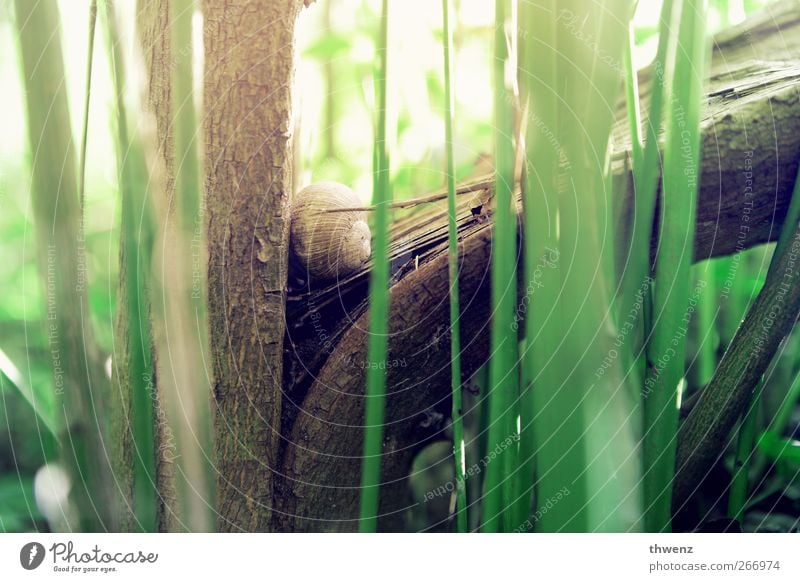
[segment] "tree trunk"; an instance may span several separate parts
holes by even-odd
[[[214,371],[215,425],[219,527],[221,531],[263,531],[269,529],[280,432],[290,200],[292,191],[292,88],[295,63],[295,23],[303,0],[208,0],[204,1],[206,176],[207,225],[210,256],[208,289],[211,350]]]
[[[796,121],[800,112],[797,85],[800,74],[800,3],[794,0],[777,4],[764,16],[717,37],[709,83],[710,88],[703,124],[703,160],[695,242],[695,259],[738,253],[751,246],[776,239],[788,206],[800,156],[800,134]],[[293,289],[289,299],[283,430],[288,442],[282,461],[285,479],[275,497],[281,511],[275,522],[281,530],[353,530],[357,526],[367,323],[365,299],[369,268],[328,289]],[[414,454],[423,445],[445,434],[419,429],[428,409],[448,410],[449,386],[448,295],[446,245],[446,211],[440,205],[394,225],[392,255],[396,283],[392,287],[385,446],[380,528],[395,530],[403,528],[399,518],[408,504],[403,492]],[[463,242],[459,279],[462,296],[462,344],[467,351],[463,381],[488,358],[490,233],[483,205],[491,190],[491,179],[465,188],[484,193],[459,204],[459,227]],[[631,213],[633,196],[623,103],[615,134],[614,175],[624,195],[618,200],[622,258],[626,249],[625,232]],[[520,289],[520,305],[534,290]]]
[[[171,96],[170,7],[169,0],[138,0],[137,11],[137,24],[144,65],[147,74],[146,85],[146,115],[152,115],[155,122],[153,129],[154,135],[150,136],[156,151],[150,154],[158,159],[150,161],[160,166],[159,179],[155,188],[156,195],[166,197],[174,190],[174,150]],[[156,481],[158,492],[157,522],[159,531],[183,531],[177,511],[176,473],[174,463],[174,454],[171,449],[174,445],[167,420],[165,394],[157,379],[170,373],[154,351],[153,356],[154,376],[151,380],[155,407]],[[153,325],[154,343],[158,344],[158,335],[164,332]],[[171,205],[161,199],[160,204],[168,212]],[[164,215],[163,219],[175,219]]]

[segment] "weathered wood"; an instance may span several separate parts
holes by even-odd
[[[365,336],[367,317],[364,313],[344,335],[320,373],[294,424],[284,462],[285,487],[275,498],[282,515],[277,516],[281,529],[294,531],[315,530],[353,530],[357,525],[363,415],[363,379],[367,358]],[[380,508],[382,529],[401,530],[402,510],[406,507],[405,478],[414,454],[439,434],[441,427],[426,427],[427,412],[448,407],[449,356],[449,321],[447,253],[439,253],[425,267],[410,273],[392,288],[393,297],[404,296],[410,302],[392,307],[390,319],[390,351],[387,363],[387,414],[384,442],[384,489]],[[462,315],[463,375],[468,378],[485,358],[488,351],[490,228],[483,228],[480,232],[464,241],[459,275]]]
[[[303,0],[207,0],[203,2],[205,55],[204,95],[205,99],[206,191],[209,255],[208,290],[210,335],[216,409],[214,433],[217,474],[218,524],[220,531],[267,531],[272,509],[273,482],[277,464],[282,391],[282,371],[289,227],[289,206],[292,189],[292,87],[295,64],[295,24]]]
[[[687,499],[702,483],[709,473],[709,468],[728,448],[730,433],[750,400],[754,388],[767,369],[781,342],[789,334],[796,323],[800,312],[800,225],[795,225],[793,234],[775,265],[771,267],[763,288],[745,317],[723,357],[711,382],[703,390],[680,431],[676,462],[676,485],[673,498],[674,509],[680,510]]]
[[[160,199],[152,201],[165,210],[165,217],[174,218],[167,198],[174,188],[175,181],[173,167],[174,152],[171,95],[171,56],[169,26],[170,20],[169,0],[139,0],[137,4],[137,25],[144,66],[147,73],[146,86],[146,112],[153,117],[154,123],[149,127],[145,142],[151,150],[150,165],[160,169],[152,189]],[[177,510],[176,471],[171,450],[174,444],[169,433],[164,390],[157,380],[171,372],[153,350],[153,376],[150,380],[153,393],[156,451],[156,483],[158,491],[157,512],[157,526],[159,531],[183,531]],[[164,343],[163,330],[159,325],[153,325],[154,346],[159,342]]]
[[[703,125],[703,164],[695,243],[695,259],[731,254],[777,238],[786,211],[800,156],[800,101],[796,87],[800,76],[800,51],[796,40],[781,43],[775,40],[800,38],[800,3],[794,0],[775,5],[769,15],[717,37]],[[326,289],[292,289],[289,297],[285,385],[287,397],[282,429],[287,438],[276,518],[277,528],[288,530],[352,530],[356,525],[363,414],[362,401],[368,315],[364,310],[369,264],[359,274]],[[434,205],[395,224],[391,258],[397,282],[392,288],[392,300],[384,467],[383,529],[400,529],[399,516],[405,508],[403,490],[414,452],[437,435],[418,430],[427,409],[446,408],[449,388],[448,296],[446,246],[446,217],[444,205]],[[462,301],[462,343],[466,352],[465,380],[488,356],[490,234],[480,196],[460,203],[459,228],[463,242],[459,266]],[[628,185],[618,203],[621,230],[624,234],[633,201],[623,116],[615,134],[614,174],[617,181]],[[491,186],[487,183],[477,188],[487,195]],[[523,298],[536,290],[521,290]]]

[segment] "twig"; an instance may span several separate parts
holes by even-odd
[[[775,267],[769,272],[764,286],[736,333],[718,368],[717,372],[679,431],[673,507],[678,510],[702,480],[713,463],[725,448],[732,428],[749,401],[751,394],[785,336],[791,331],[800,313],[800,225],[795,223],[790,240]]]

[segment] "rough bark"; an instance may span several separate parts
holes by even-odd
[[[800,109],[796,86],[800,77],[799,2],[778,3],[767,16],[716,38],[703,131],[703,160],[695,242],[696,260],[734,253],[778,237],[800,160],[800,134],[796,122]],[[346,281],[325,289],[295,289],[289,297],[286,366],[286,395],[283,429],[288,438],[282,467],[285,479],[275,497],[280,509],[275,524],[283,530],[351,530],[356,527],[363,407],[359,396],[363,393],[367,316],[364,303],[369,266]],[[407,504],[402,492],[415,450],[438,435],[419,431],[420,420],[430,408],[446,408],[449,388],[448,295],[446,256],[446,215],[441,205],[394,225],[392,256],[398,282],[391,288],[392,300],[386,431],[381,528],[394,530],[402,528],[398,517]],[[488,272],[491,240],[481,205],[485,195],[460,203],[459,221],[463,244],[460,266],[463,317],[462,342],[471,351],[466,359],[474,368],[488,358],[486,323],[489,315]],[[614,174],[624,194],[618,202],[621,238],[620,247],[625,249],[624,235],[633,200],[623,112],[615,134]],[[491,188],[489,180],[470,189],[487,194]],[[405,366],[390,363],[405,360]]]
[[[789,334],[796,323],[800,312],[800,225],[795,225],[794,232],[774,267],[770,269],[763,288],[746,316],[719,364],[714,378],[702,392],[696,404],[681,427],[676,464],[677,475],[673,501],[676,510],[680,510],[687,499],[701,484],[708,475],[708,470],[726,450],[730,433],[751,398],[753,389],[766,371],[781,342]]]
[[[165,210],[162,218],[172,220],[175,216],[169,215],[172,207],[165,198],[174,190],[174,146],[172,126],[171,82],[170,15],[170,0],[138,0],[137,11],[137,26],[146,75],[146,115],[152,115],[155,122],[151,128],[154,135],[148,136],[156,150],[149,153],[153,158],[149,165],[158,164],[159,170],[155,191],[165,199],[153,202]],[[183,527],[177,513],[177,495],[172,436],[167,433],[170,425],[166,421],[166,403],[163,391],[156,379],[170,373],[153,351],[154,376],[151,380],[154,393],[155,416],[156,478],[158,493],[157,521],[159,531],[182,531]],[[158,337],[164,330],[158,326],[153,326],[154,344],[164,343],[164,339]]]
[[[112,382],[110,398],[109,441],[109,453],[110,463],[114,468],[116,491],[113,500],[113,513],[118,519],[113,531],[127,532],[136,530],[134,511],[134,445],[131,427],[132,393],[134,382],[129,373],[131,346],[128,322],[129,318],[127,285],[129,275],[125,269],[121,267],[119,276],[118,301],[112,359]],[[126,250],[124,244],[120,244],[119,265],[125,265]]]
[[[205,72],[204,85],[205,111],[207,229],[210,255],[208,288],[211,349],[214,370],[215,428],[219,530],[263,531],[269,529],[280,426],[285,305],[288,252],[289,203],[292,190],[292,87],[294,68],[294,28],[303,0],[205,0],[204,7]]]
[[[365,336],[368,314],[362,314],[344,335],[320,373],[294,424],[283,465],[286,488],[276,495],[279,528],[290,531],[325,531],[352,530],[357,527],[363,416],[363,377],[367,360]],[[431,411],[448,408],[447,381],[449,377],[449,318],[447,253],[440,253],[426,265],[399,281],[392,289],[392,297],[403,297],[404,301],[392,305],[390,316],[390,349],[387,368],[387,413],[384,438],[383,483],[380,512],[382,529],[402,530],[403,511],[409,507],[405,479],[415,452],[441,435],[442,427],[426,426]],[[463,375],[468,379],[484,359],[488,349],[490,232],[487,224],[464,242],[459,273],[462,315]]]
[[[136,521],[134,509],[135,499],[134,453],[135,447],[132,425],[133,395],[137,381],[131,368],[135,347],[130,325],[131,315],[129,285],[135,275],[128,270],[128,257],[135,252],[127,244],[126,238],[123,233],[120,237],[119,262],[119,277],[114,341],[112,353],[112,383],[110,401],[110,457],[115,476],[116,492],[113,511],[119,518],[114,531],[130,532],[136,530]],[[111,69],[115,90],[116,112],[119,117],[117,125],[117,138],[120,144],[128,142],[128,123],[124,106],[122,48],[116,26],[114,3],[108,3],[102,13],[108,39],[112,64]],[[122,203],[120,232],[125,233],[133,219],[132,213],[127,211]],[[118,170],[123,185],[126,175],[124,164],[120,163]]]

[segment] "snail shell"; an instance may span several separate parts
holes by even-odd
[[[338,208],[350,208],[359,206],[361,202],[357,195],[346,186],[333,182],[320,182],[305,187],[295,195],[292,207],[291,232],[291,242],[293,253],[311,278],[328,280],[345,277],[360,268],[370,256],[370,244],[371,234],[366,219],[366,213],[357,211],[325,212],[320,211]]]

